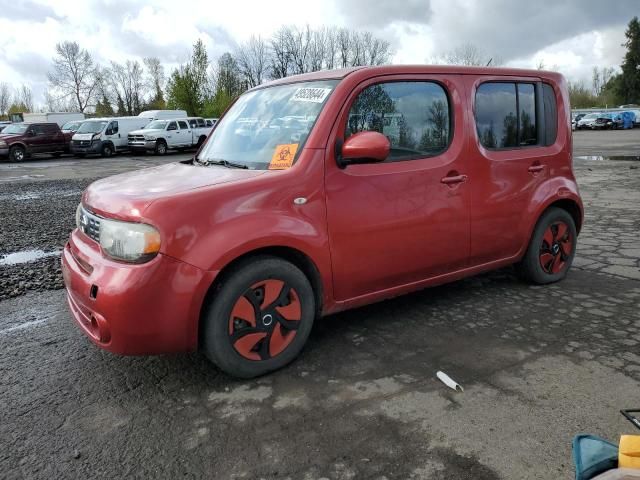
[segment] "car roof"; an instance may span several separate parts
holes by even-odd
[[[556,72],[541,70],[498,67],[487,67],[444,65],[385,65],[383,66],[362,66],[320,71],[295,75],[267,82],[251,89],[252,90],[283,84],[323,80],[339,80],[357,72],[364,76],[375,76],[405,74],[445,74],[468,75],[507,76],[516,76],[535,77],[543,79],[558,81],[562,76]]]

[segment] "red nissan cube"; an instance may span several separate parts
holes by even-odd
[[[142,355],[201,350],[222,370],[238,377],[254,377],[284,366],[301,353],[315,318],[513,264],[525,280],[541,285],[563,279],[571,266],[584,211],[572,169],[572,144],[567,86],[561,74],[539,71],[441,66],[383,66],[324,71],[281,79],[250,90],[235,101],[193,159],[106,178],[89,185],[77,210],[77,224],[61,257],[69,305],[77,324],[95,344],[114,353]]]

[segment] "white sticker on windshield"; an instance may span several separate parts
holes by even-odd
[[[299,88],[290,100],[295,101],[321,103],[324,101],[331,91],[331,88],[310,88],[307,87],[303,88]]]

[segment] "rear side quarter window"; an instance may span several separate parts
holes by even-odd
[[[545,146],[549,146],[555,143],[557,135],[557,108],[555,92],[552,86],[544,82],[542,85],[544,112],[544,120],[545,128],[543,134],[543,142]]]

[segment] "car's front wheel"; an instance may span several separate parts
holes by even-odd
[[[15,162],[19,162],[23,161],[26,157],[26,153],[24,147],[17,145],[12,147],[11,148],[9,154],[10,159]]]
[[[539,284],[545,284],[559,281],[565,277],[574,259],[577,242],[577,233],[575,223],[572,216],[565,210],[555,207],[551,207],[543,214],[536,225],[527,250],[523,258],[515,267],[522,278],[532,283]]]
[[[226,274],[212,294],[204,315],[201,333],[201,345],[207,357],[228,374],[243,378],[255,377],[283,367],[297,357],[309,336],[315,316],[315,299],[312,288],[307,278],[296,266],[279,258],[268,256],[258,256],[243,262]]]

